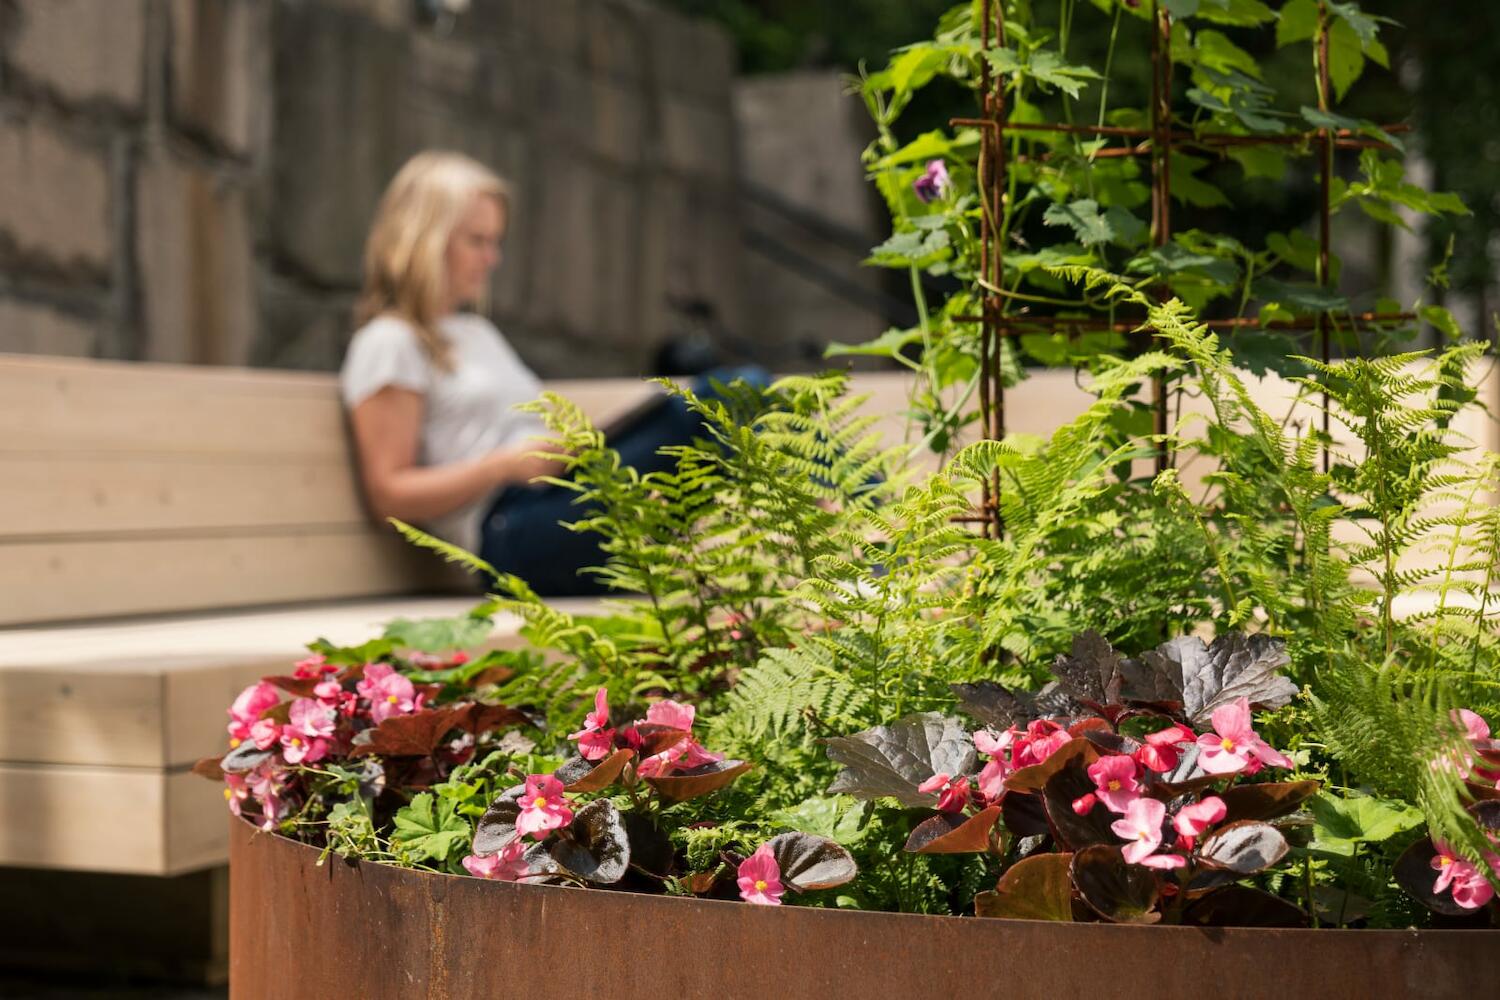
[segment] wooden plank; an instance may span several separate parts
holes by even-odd
[[[265,674],[288,672],[310,641],[319,637],[350,646],[376,636],[394,618],[450,617],[470,610],[478,596],[355,602],[272,611],[79,626],[0,630],[0,762],[182,768],[225,749],[226,708],[241,689]],[[500,617],[488,645],[513,645],[519,621],[509,616]],[[570,599],[553,603],[575,613],[596,612],[600,607],[595,599]]]
[[[159,531],[233,531],[246,528],[365,525],[368,520],[352,470],[344,463],[324,460],[244,461],[187,458],[163,459],[116,453],[107,455],[8,455],[0,479],[0,542],[19,538]]]
[[[0,451],[51,454],[67,452],[292,456],[347,462],[345,422],[333,375],[143,364],[132,362],[70,361],[0,356]]]
[[[221,864],[227,859],[226,812],[221,785],[188,772],[141,768],[0,764],[0,865],[35,868],[151,875],[176,875]]]
[[[419,592],[443,587],[450,578],[437,558],[408,545],[396,535],[352,528],[215,537],[160,538],[58,542],[23,542],[0,547],[0,626],[121,615],[176,612]]]

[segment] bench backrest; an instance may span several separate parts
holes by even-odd
[[[455,590],[463,581],[431,556],[406,545],[390,528],[370,522],[362,505],[335,380],[332,375],[0,355],[0,626]],[[1007,426],[1014,431],[1044,435],[1078,414],[1090,400],[1070,371],[1043,371],[1007,392]],[[630,405],[650,388],[635,379],[548,381],[597,421]],[[866,412],[879,413],[887,441],[902,441],[909,378],[902,373],[856,375],[853,392],[870,395]],[[1494,418],[1476,413],[1465,418],[1462,428],[1480,448],[1500,449]],[[1275,413],[1294,389],[1274,377],[1254,386]],[[1499,381],[1491,374],[1485,389],[1492,414]],[[1189,468],[1184,475],[1192,483],[1207,469]]]

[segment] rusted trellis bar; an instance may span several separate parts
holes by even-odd
[[[1172,149],[1268,145],[1315,146],[1320,159],[1319,244],[1316,280],[1321,287],[1331,291],[1331,211],[1334,153],[1340,149],[1390,149],[1393,144],[1349,129],[1321,128],[1263,136],[1182,130],[1174,126],[1172,107],[1171,15],[1158,0],[1152,0],[1152,80],[1149,128],[1078,124],[1008,122],[1004,76],[991,70],[988,60],[981,60],[980,117],[953,118],[951,125],[980,129],[978,184],[982,209],[980,269],[986,284],[979,315],[957,317],[960,321],[980,323],[980,426],[985,437],[997,441],[1005,436],[1005,394],[1003,380],[1005,340],[1043,329],[1075,335],[1092,331],[1133,332],[1144,322],[1091,320],[1007,312],[1009,296],[1004,287],[1004,251],[1010,180],[1006,133],[1043,133],[1089,135],[1142,141],[1136,144],[1095,150],[1095,157],[1150,156],[1152,173],[1151,240],[1156,247],[1171,242]],[[1254,317],[1207,321],[1213,329],[1307,330],[1316,333],[1323,362],[1330,361],[1332,320],[1325,311],[1313,319],[1262,323]],[[987,537],[998,537],[1002,527],[999,504],[1001,483],[997,475],[983,486],[979,511],[956,520],[980,525]],[[1318,109],[1330,111],[1329,11],[1320,1],[1317,64]],[[984,51],[1007,47],[1004,0],[983,0],[981,42]],[[1153,384],[1154,431],[1163,440],[1168,430],[1168,384],[1159,376]],[[1413,321],[1418,317],[1410,312],[1366,312],[1340,317],[1354,327]],[[1164,444],[1156,453],[1159,471],[1173,460]],[[1398,124],[1379,127],[1387,135],[1409,131],[1410,125]],[[1329,436],[1330,422],[1324,393],[1323,433]],[[1326,445],[1323,454],[1325,471],[1330,461]]]

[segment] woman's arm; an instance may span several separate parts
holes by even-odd
[[[416,464],[424,401],[422,393],[388,385],[360,402],[350,412],[362,480],[371,512],[379,519],[391,517],[416,521],[429,520],[449,513],[504,485],[527,482],[538,476],[559,474],[562,464],[527,454],[543,446],[500,449],[476,459],[439,466],[424,467]]]

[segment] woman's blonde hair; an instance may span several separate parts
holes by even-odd
[[[451,369],[451,347],[436,328],[447,294],[446,251],[452,233],[476,196],[492,196],[509,209],[509,187],[497,174],[466,155],[444,151],[426,151],[411,158],[395,176],[381,198],[364,250],[364,286],[355,316],[360,326],[383,313],[393,313],[412,323],[433,362],[443,370]]]

